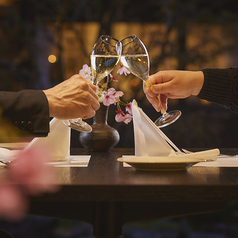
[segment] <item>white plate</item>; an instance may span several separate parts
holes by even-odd
[[[124,156],[120,158],[116,159],[120,162],[124,162],[132,166],[137,170],[154,171],[175,171],[186,170],[193,165],[200,162],[216,161],[220,152],[219,152],[218,148],[213,150],[205,151],[188,154],[185,154],[181,156],[172,156],[168,157],[158,156],[154,157],[152,156],[148,157],[138,156]]]

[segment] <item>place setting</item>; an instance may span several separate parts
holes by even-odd
[[[143,111],[140,107],[139,109],[137,102],[134,100],[132,105],[133,117],[134,136],[135,146],[135,156],[125,155],[118,159],[118,161],[123,163],[126,168],[128,164],[133,167],[137,170],[152,171],[173,171],[188,170],[192,166],[196,164],[201,162],[208,163],[212,161],[216,161],[220,153],[219,149],[215,149],[191,153],[186,153],[180,150],[160,129]]]
[[[169,171],[186,170],[193,165],[202,161],[203,162],[213,161],[217,159],[220,152],[218,149],[211,150],[193,153],[186,153],[181,151],[160,129],[173,123],[181,116],[181,111],[177,110],[165,112],[154,122],[144,113],[142,109],[138,107],[137,103],[134,99],[132,106],[134,131],[135,151],[135,156],[124,156],[118,159],[118,161],[131,166],[138,170],[161,171]],[[142,41],[135,35],[131,35],[121,40],[121,51],[120,60],[124,67],[128,69],[131,73],[145,82],[149,79],[149,75],[150,63],[148,51]]]
[[[36,149],[41,148],[46,148],[50,153],[50,160],[47,165],[55,167],[87,167],[91,156],[89,155],[70,155],[70,150],[71,130],[63,121],[53,118],[50,123],[50,131],[47,137],[36,137],[31,141],[27,143],[21,143],[22,147],[16,147],[15,142],[11,147],[11,143],[5,144],[2,147],[0,144],[0,165],[4,166],[6,165],[15,159],[18,152],[22,151],[26,152],[28,150],[36,148]]]

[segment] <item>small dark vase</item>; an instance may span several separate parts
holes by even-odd
[[[92,132],[88,133],[82,132],[80,133],[79,138],[80,141],[83,146],[91,151],[107,151],[116,146],[120,139],[120,137],[118,131],[107,124],[108,114],[109,107],[102,104],[101,104],[100,108],[97,110],[95,116],[93,117]]]

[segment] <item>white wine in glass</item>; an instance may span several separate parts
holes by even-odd
[[[121,40],[122,46],[121,61],[124,66],[133,74],[137,77],[145,81],[149,79],[149,70],[150,66],[149,57],[147,50],[142,41],[135,35],[131,35]],[[173,110],[175,111],[167,112],[163,113],[161,117],[158,118],[155,122],[156,125],[160,128],[167,126],[172,123],[174,122],[180,117],[181,113],[179,110]]]
[[[92,78],[93,84],[97,85],[97,83],[101,81],[103,79],[110,74],[115,67],[119,60],[119,56],[117,55],[98,55],[92,54],[91,57],[91,64]]]
[[[120,41],[110,36],[106,35],[101,35],[94,45],[92,50],[90,59],[91,59],[92,82],[92,83],[96,85],[103,79],[109,75],[115,67],[119,61],[122,48]]]
[[[121,55],[121,61],[124,66],[132,73],[137,77],[145,81],[148,79],[148,66],[149,62],[148,55],[146,54],[136,54],[132,55]]]

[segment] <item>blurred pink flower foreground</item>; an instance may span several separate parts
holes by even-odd
[[[45,164],[50,161],[50,154],[46,148],[38,147],[34,147],[19,152],[16,157],[7,167],[7,173],[5,177],[1,179],[0,188],[0,218],[8,220],[15,220],[20,219],[23,215],[27,213],[29,204],[28,196],[36,196],[46,192],[55,192],[58,190],[58,186],[55,185],[56,179],[52,171],[52,167]]]

